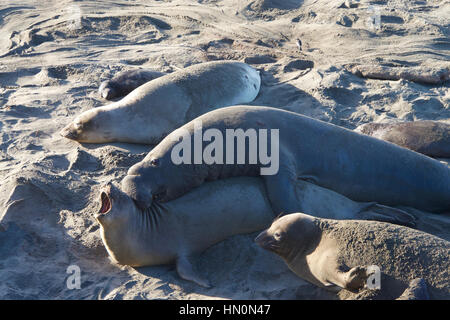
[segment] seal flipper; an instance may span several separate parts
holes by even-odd
[[[358,266],[353,268],[346,272],[344,272],[337,270],[330,274],[334,275],[332,279],[327,279],[327,282],[334,285],[352,292],[357,292],[365,286],[367,279],[369,275],[366,267],[362,266]]]
[[[176,262],[176,266],[177,272],[181,278],[186,279],[184,280],[192,281],[203,287],[210,288],[211,286],[210,282],[207,280],[202,278],[196,274],[193,268],[192,264],[189,260],[187,256],[179,256]]]
[[[395,208],[375,203],[370,203],[362,209],[358,214],[365,220],[373,220],[391,223],[405,226],[415,228],[416,224],[414,216],[402,210]]]
[[[294,187],[298,178],[294,171],[286,167],[281,167],[276,175],[264,176],[265,183],[270,203],[275,214],[288,214],[298,212],[303,212],[303,211],[299,202],[299,198],[297,194],[298,188]]]

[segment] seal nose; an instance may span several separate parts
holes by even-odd
[[[60,135],[65,138],[71,139],[72,140],[76,140],[78,136],[76,128],[75,129],[73,122],[65,127],[60,131]]]
[[[259,246],[263,247],[264,243],[266,243],[267,237],[267,231],[265,230],[266,231],[262,231],[254,240]]]
[[[106,99],[110,99],[113,98],[112,91],[110,88],[106,88],[104,89],[103,89],[101,93],[102,97]]]

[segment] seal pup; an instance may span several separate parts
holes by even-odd
[[[269,226],[275,216],[268,199],[263,180],[258,177],[236,177],[208,182],[175,200],[159,204],[155,202],[149,209],[143,210],[136,206],[134,201],[113,184],[109,183],[99,190],[101,207],[96,217],[101,226],[100,230],[103,242],[110,256],[120,264],[139,266],[163,264],[175,262],[179,276],[207,287],[209,282],[196,274],[189,260],[192,255],[199,253],[212,245],[233,235],[259,231]],[[301,190],[307,190],[305,198],[298,197],[293,207],[298,207],[301,203],[311,209],[317,216],[336,219],[372,219],[397,223],[408,223],[401,214],[394,218],[389,214],[382,214],[377,206],[356,203],[331,191],[306,182],[299,181],[294,188]]]
[[[129,70],[123,71],[119,73],[111,79],[103,82],[101,84],[99,87],[99,94],[105,99],[109,100],[126,95],[138,87],[150,81],[162,76],[167,73],[159,72],[154,70],[146,69],[135,69],[133,70]]]
[[[354,130],[361,133],[396,144],[402,147],[436,158],[450,158],[450,124],[443,122],[427,120],[420,121],[388,123],[368,123],[361,125]]]
[[[369,277],[374,276],[373,266],[377,266],[381,273],[379,281],[380,286],[376,292],[364,291],[368,297],[383,299],[405,298],[414,291],[419,292],[424,290],[407,290],[411,279],[423,279],[432,299],[450,299],[450,291],[448,273],[450,266],[450,242],[421,231],[381,222],[348,220],[336,220],[317,218],[301,213],[293,213],[275,220],[269,228],[258,235],[255,240],[258,245],[282,257],[290,269],[300,277],[320,287],[335,290],[345,289],[351,292],[359,293],[367,285]],[[340,298],[354,298],[347,292],[343,292]],[[410,283],[415,286],[424,284],[416,280]],[[427,296],[422,293],[422,298]]]
[[[214,61],[191,66],[150,81],[134,90],[121,100],[110,104],[83,112],[60,132],[62,136],[76,141],[88,143],[123,142],[152,144],[156,144],[166,135],[178,127],[206,112],[214,109],[232,105],[251,102],[259,92],[261,80],[258,71],[244,63],[233,61]]]
[[[197,118],[173,132],[147,154],[143,160],[131,167],[121,184],[122,190],[132,197],[143,208],[149,207],[153,201],[164,202],[178,197],[207,181],[221,179],[234,176],[262,176],[265,181],[268,196],[275,212],[292,213],[299,209],[289,206],[295,202],[296,195],[292,186],[294,181],[303,180],[337,192],[355,201],[364,202],[374,202],[388,206],[406,206],[433,212],[450,211],[450,168],[436,160],[396,145],[331,124],[295,113],[269,107],[247,106],[233,106],[212,111]],[[229,150],[222,152],[222,158],[210,165],[201,160],[199,164],[194,164],[196,154],[194,136],[199,123],[204,133],[211,129],[225,138],[228,129],[238,128],[244,132],[253,129],[278,130],[279,137],[273,141],[276,151],[276,159],[279,159],[278,172],[271,175],[261,175],[261,170],[265,165],[258,158],[253,164],[249,164],[248,158],[250,146],[247,142],[240,150],[248,160],[238,165],[236,144],[233,153],[234,159],[227,159],[226,154]],[[188,160],[175,165],[172,157],[180,148],[180,142],[190,141],[191,150],[185,151],[189,156]],[[272,149],[271,139],[267,139],[267,150]],[[201,151],[205,150],[206,139],[203,143]]]

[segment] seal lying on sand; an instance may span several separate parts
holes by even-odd
[[[292,183],[298,180],[308,181],[341,194],[355,201],[366,202],[375,202],[389,206],[407,206],[434,212],[450,211],[450,168],[436,160],[393,144],[295,113],[267,107],[234,106],[212,111],[199,117],[171,133],[160,143],[141,161],[130,168],[127,175],[122,181],[122,190],[132,197],[143,208],[149,207],[153,200],[164,202],[178,197],[207,181],[236,176],[258,176],[264,165],[260,159],[256,159],[254,164],[238,164],[236,157],[245,153],[248,159],[250,146],[248,142],[237,151],[233,150],[234,159],[227,159],[226,154],[231,151],[222,152],[223,158],[211,164],[195,164],[195,157],[199,155],[194,138],[197,126],[201,124],[204,133],[211,129],[224,137],[230,128],[238,128],[243,132],[252,129],[261,131],[261,129],[279,130],[279,138],[267,139],[269,145],[266,150],[280,148],[274,159],[279,159],[279,169],[276,174],[263,176],[270,201],[275,212],[292,213],[298,208],[290,207],[296,197]],[[180,136],[192,146],[186,153],[191,164],[185,162],[175,165],[172,157],[180,147]],[[205,150],[205,140],[200,151]]]
[[[370,123],[364,124],[356,128],[355,131],[381,139],[429,156],[439,158],[450,158],[450,124],[437,121],[426,120],[422,121],[389,123]]]
[[[96,217],[101,226],[101,236],[109,255],[120,264],[135,266],[155,265],[176,262],[178,272],[182,278],[194,281],[201,285],[208,286],[208,282],[195,274],[189,261],[189,257],[232,235],[259,231],[268,226],[275,216],[268,200],[263,180],[257,177],[237,177],[209,182],[187,194],[170,202],[157,204],[146,210],[139,209],[129,197],[111,183],[102,188],[100,198],[101,208]],[[383,215],[383,208],[369,204],[358,204],[333,192],[306,182],[298,182],[296,189],[307,190],[308,197],[296,199],[295,208],[301,203],[319,216],[336,219],[373,219],[399,223],[407,222],[401,214],[397,220],[388,213]]]
[[[136,69],[134,70],[130,70],[124,71],[119,73],[110,80],[102,82],[99,88],[99,94],[105,99],[109,100],[126,95],[138,87],[152,80],[161,77],[167,73],[159,72],[154,70],[140,69]]]
[[[300,277],[321,287],[330,288],[336,287],[356,292],[365,286],[371,273],[368,266],[376,266],[381,270],[380,289],[375,292],[364,292],[369,298],[393,299],[400,297],[408,287],[410,280],[420,278],[425,280],[431,299],[450,299],[450,291],[448,275],[450,268],[450,242],[426,233],[405,227],[380,222],[366,221],[321,219],[300,213],[286,215],[275,220],[269,228],[261,233],[255,240],[261,247],[275,253],[283,258],[291,270]],[[351,298],[344,292],[342,298]],[[404,297],[411,294],[411,290]],[[418,285],[416,280],[413,284]]]
[[[191,66],[182,70],[171,73],[146,83],[134,90],[121,100],[102,107],[89,110],[81,114],[61,131],[62,136],[76,141],[90,143],[121,142],[156,144],[167,134],[195,117],[213,109],[243,103],[251,102],[258,95],[261,80],[258,71],[244,63],[233,61],[216,61]]]

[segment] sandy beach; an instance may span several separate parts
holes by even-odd
[[[250,104],[281,108],[351,129],[368,122],[435,120],[450,123],[450,4],[446,1],[243,0],[93,1],[67,1],[3,0],[0,4],[0,176],[0,299],[335,299],[339,297],[302,280],[293,274],[280,258],[259,248],[254,242],[255,234],[234,236],[212,247],[196,258],[196,267],[214,286],[207,289],[179,278],[173,265],[134,268],[119,265],[111,261],[103,245],[94,215],[99,209],[99,189],[106,181],[121,182],[129,167],[144,158],[153,146],[123,143],[83,144],[61,137],[58,132],[81,112],[110,103],[98,94],[99,84],[124,70],[146,68],[168,73],[199,63],[216,60],[236,60],[245,62],[260,71],[262,81],[259,96]],[[450,242],[450,215],[408,210],[416,218],[418,228]],[[81,272],[81,290],[67,287],[69,266],[76,266]],[[437,83],[424,82],[426,75]],[[438,159],[449,165],[450,159]]]

